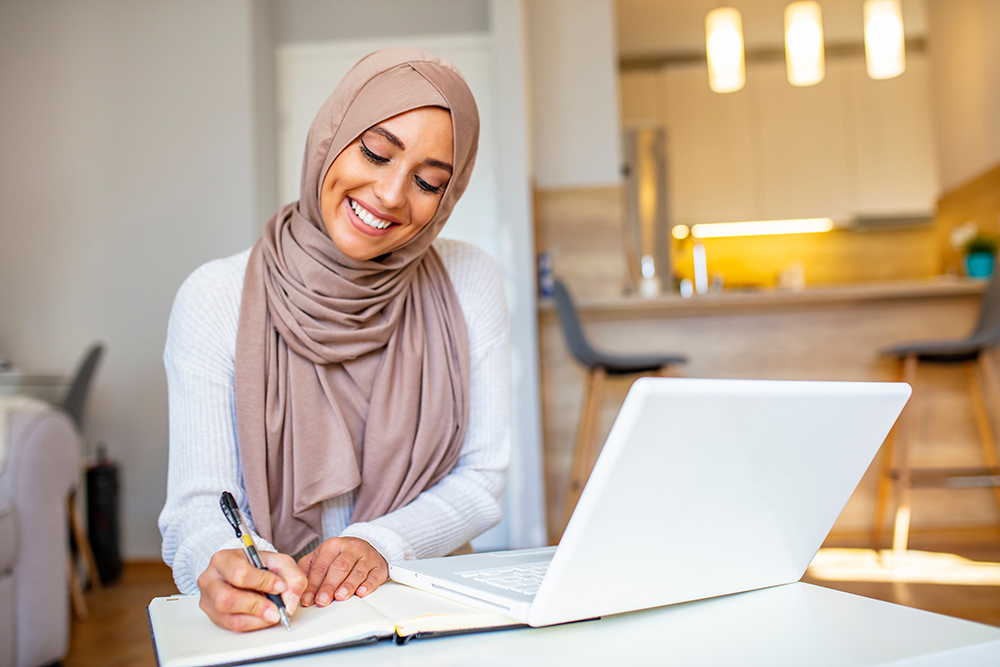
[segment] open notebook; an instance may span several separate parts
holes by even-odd
[[[162,667],[197,667],[231,665],[374,642],[385,639],[403,643],[412,639],[520,627],[517,621],[392,582],[387,582],[365,598],[353,597],[346,601],[336,602],[325,608],[313,607],[298,609],[291,620],[292,631],[288,632],[280,625],[251,633],[236,633],[216,627],[200,608],[198,595],[153,598],[146,611],[158,664]]]

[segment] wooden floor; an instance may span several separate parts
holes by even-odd
[[[73,621],[69,654],[63,663],[65,667],[155,667],[156,663],[151,646],[144,609],[151,598],[177,593],[169,569],[163,563],[127,563],[120,581],[101,590],[86,593],[91,615],[87,622]],[[826,582],[805,578],[809,582],[864,596],[993,625],[1000,626],[1000,587],[917,584]],[[991,540],[983,543],[937,545],[925,542],[913,544],[914,548],[929,550],[944,546],[951,552],[974,560],[1000,562],[1000,541]]]

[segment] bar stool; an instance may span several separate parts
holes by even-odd
[[[907,549],[911,504],[911,492],[914,487],[961,488],[993,487],[996,500],[1000,505],[1000,465],[987,407],[983,399],[981,383],[985,386],[995,418],[1000,419],[1000,389],[992,352],[1000,343],[1000,272],[995,271],[983,295],[978,322],[972,332],[964,339],[937,341],[923,341],[901,344],[883,351],[884,355],[895,357],[898,361],[898,377],[915,389],[918,362],[962,364],[969,382],[969,389],[986,465],[982,467],[914,469],[909,460],[910,425],[913,409],[908,406],[903,412],[885,445],[877,494],[873,539],[877,544],[880,540],[891,486],[895,480],[897,504],[893,535],[893,552],[900,557]],[[894,468],[894,453],[897,460]]]
[[[564,504],[563,520],[553,542],[558,542],[577,503],[599,453],[596,441],[599,414],[603,399],[604,383],[607,375],[626,375],[631,374],[666,375],[670,366],[687,362],[687,358],[679,355],[618,355],[598,351],[588,341],[582,329],[574,302],[564,283],[557,279],[554,283],[554,294],[560,323],[569,348],[575,359],[588,368],[588,384],[574,448],[568,488]]]

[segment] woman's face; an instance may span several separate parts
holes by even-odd
[[[432,219],[452,174],[453,139],[450,112],[438,107],[421,107],[388,119],[367,130],[344,149],[332,163],[323,181],[320,199],[323,220],[328,233],[342,253],[355,260],[368,260],[390,252],[416,236]]]

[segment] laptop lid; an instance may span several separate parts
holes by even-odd
[[[607,615],[793,582],[799,580],[871,462],[910,395],[910,386],[898,383],[815,382],[641,378],[631,388],[530,609],[527,621],[536,626]]]

